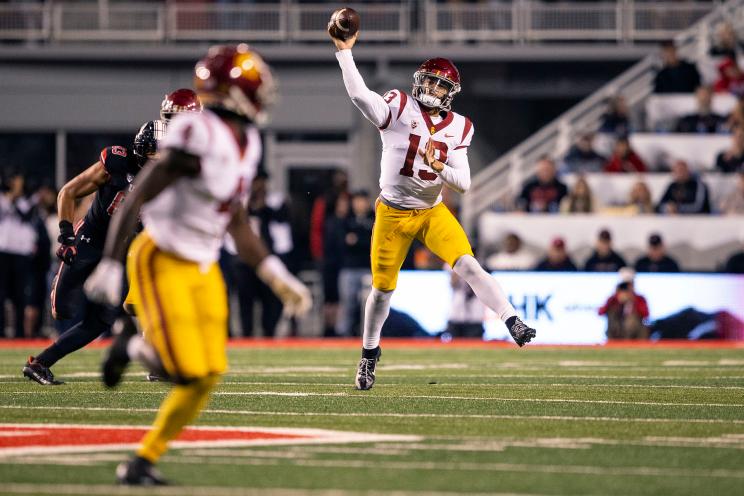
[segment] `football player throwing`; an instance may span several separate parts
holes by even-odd
[[[442,202],[442,186],[464,194],[470,187],[470,174],[467,151],[474,134],[474,127],[470,119],[451,110],[452,100],[461,90],[459,72],[452,62],[442,57],[426,60],[414,74],[411,94],[395,89],[381,95],[369,90],[355,65],[351,50],[358,38],[359,32],[347,40],[332,38],[337,50],[336,55],[349,97],[367,119],[379,128],[383,145],[380,182],[381,191],[376,207],[371,249],[372,289],[367,300],[365,310],[362,356],[358,366],[355,382],[357,389],[366,390],[374,386],[375,368],[381,353],[379,344],[382,326],[389,313],[390,299],[395,288],[401,266],[413,240],[417,239],[452,267],[455,273],[468,283],[479,299],[499,316],[518,345],[522,346],[534,338],[536,332],[521,321],[497,281],[481,267],[474,257],[471,246],[463,229],[455,217]]]

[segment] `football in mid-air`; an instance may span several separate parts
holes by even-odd
[[[360,23],[360,16],[354,9],[348,8],[342,8],[333,12],[328,24],[328,33],[334,38],[343,40],[347,40],[356,34],[359,29]]]

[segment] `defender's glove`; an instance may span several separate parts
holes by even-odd
[[[263,260],[256,268],[256,273],[261,280],[268,285],[284,305],[284,313],[288,316],[302,316],[312,307],[312,298],[308,288],[287,270],[286,266],[274,255],[270,255]]]
[[[76,237],[72,223],[66,220],[59,221],[60,234],[57,240],[60,244],[60,245],[56,252],[56,256],[67,265],[71,265],[74,261],[77,254],[77,248],[75,244]]]
[[[104,303],[113,306],[118,307],[121,302],[122,285],[124,268],[123,264],[115,260],[108,258],[104,258],[99,263],[96,268],[86,281],[84,285],[84,289],[87,296],[90,300],[100,303]]]

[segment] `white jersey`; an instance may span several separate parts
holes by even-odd
[[[444,182],[442,177],[425,164],[419,150],[424,151],[428,141],[433,140],[435,148],[435,159],[447,164],[452,153],[457,150],[465,150],[470,144],[474,131],[471,120],[450,110],[443,116],[430,116],[419,102],[404,92],[397,90],[390,90],[383,96],[389,107],[388,117],[380,128],[383,147],[381,161],[381,175],[380,180],[381,196],[392,204],[406,208],[418,209],[431,207],[442,201],[441,193]]]
[[[409,94],[398,90],[391,90],[382,96],[368,89],[356,67],[350,50],[341,50],[336,53],[343,76],[345,86],[352,101],[368,119],[380,129],[383,146],[380,183],[381,197],[391,205],[406,209],[422,209],[432,207],[441,201],[441,191],[444,184],[454,190],[463,193],[470,187],[470,174],[467,156],[467,150],[474,134],[474,127],[469,119],[451,111],[434,116],[429,115],[423,106]],[[441,172],[436,172],[425,164],[419,153],[425,151],[428,141],[432,139],[436,149],[435,158],[446,165]]]
[[[179,150],[199,157],[201,166],[200,174],[193,178],[179,178],[143,207],[142,218],[145,228],[159,248],[185,259],[199,263],[210,263],[217,260],[230,219],[234,211],[232,207],[235,202],[241,202],[247,195],[261,155],[261,144],[258,130],[251,125],[247,130],[247,146],[241,150],[232,130],[214,113],[206,109],[201,113],[180,113],[169,124],[168,132],[161,146],[167,149]]]

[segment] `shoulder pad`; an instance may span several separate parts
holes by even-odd
[[[127,172],[130,160],[133,155],[127,147],[121,146],[110,146],[102,150],[100,156],[100,161],[108,173],[111,175]]]

